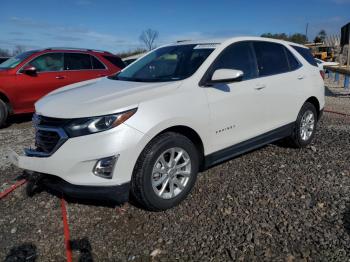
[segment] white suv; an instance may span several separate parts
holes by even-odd
[[[163,210],[175,206],[188,195],[195,183],[198,172],[242,153],[286,137],[295,147],[303,147],[309,144],[314,136],[317,122],[321,115],[324,105],[324,83],[316,63],[308,49],[303,46],[287,42],[255,37],[236,37],[222,42],[217,41],[183,42],[160,47],[144,56],[113,77],[98,79],[67,86],[51,93],[36,103],[36,113],[33,119],[36,130],[36,149],[25,149],[25,156],[20,156],[13,152],[8,155],[13,163],[21,168],[41,174],[46,185],[53,189],[73,197],[100,198],[122,202],[127,201],[130,193],[141,205],[150,210]]]

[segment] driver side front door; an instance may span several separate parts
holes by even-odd
[[[243,78],[239,81],[228,83],[218,83],[206,88],[205,89],[207,96],[210,112],[211,124],[211,143],[213,152],[219,151],[223,149],[228,149],[234,145],[247,140],[265,132],[266,115],[264,113],[265,104],[261,100],[261,84],[258,75],[257,65],[252,43],[248,41],[244,41],[235,43],[225,49],[214,62],[209,76],[211,77],[213,72],[218,69],[234,69],[243,71]]]
[[[35,102],[50,92],[62,86],[66,85],[67,79],[64,73],[63,68],[63,53],[46,53],[35,58],[26,64],[29,65],[34,66],[37,70],[35,74],[27,74],[23,71],[19,71],[16,76],[15,86],[16,92],[17,101],[16,105],[16,111],[23,113],[28,112],[33,112]]]

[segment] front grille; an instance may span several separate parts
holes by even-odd
[[[35,135],[35,143],[36,149],[27,149],[25,153],[29,156],[34,156],[45,157],[49,156],[55,152],[68,138],[63,128],[65,124],[70,120],[66,119],[62,119],[46,117],[34,114],[33,118],[33,122],[35,130],[36,130]]]
[[[65,119],[48,117],[42,116],[35,114],[33,116],[33,122],[35,126],[39,126],[56,127],[63,127],[69,120],[70,119]]]
[[[50,131],[37,129],[35,137],[35,144],[37,148],[37,151],[48,153],[50,153],[54,150],[60,139],[60,137],[58,133],[54,131]]]

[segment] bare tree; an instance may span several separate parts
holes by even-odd
[[[158,31],[150,29],[146,29],[148,30],[143,31],[140,36],[139,38],[142,43],[146,46],[147,50],[151,50],[155,48],[156,47],[155,42],[159,35]]]
[[[15,56],[26,51],[26,48],[24,46],[20,45],[16,45],[12,52],[13,56]]]

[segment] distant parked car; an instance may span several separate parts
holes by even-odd
[[[28,51],[11,58],[0,64],[0,127],[4,125],[9,115],[13,114],[28,113],[34,112],[34,103],[43,96],[56,89],[70,84],[86,80],[112,75],[126,67],[120,58],[108,52],[102,51],[82,49],[64,48],[48,48],[48,49]]]
[[[0,57],[0,64],[9,59],[9,57]]]

